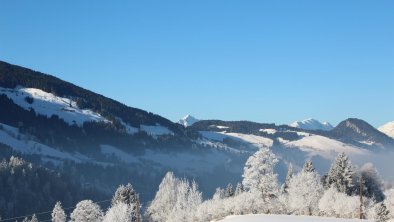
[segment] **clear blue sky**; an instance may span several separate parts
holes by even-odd
[[[247,120],[262,122],[287,123],[292,121],[311,117],[336,123],[348,117],[356,117],[364,119],[376,126],[394,119],[394,1],[388,0],[371,1],[357,0],[304,1],[300,0],[278,1],[237,1],[227,0],[169,1],[151,0],[129,1],[69,0],[60,1],[46,0],[0,0],[0,60],[20,65],[51,74],[134,107],[140,108],[159,114],[172,120],[176,120],[188,113],[202,119]]]

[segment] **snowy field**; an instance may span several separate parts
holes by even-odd
[[[234,216],[230,216],[218,221],[225,222],[355,222],[359,221],[368,222],[373,222],[369,220],[348,219],[332,218],[323,217],[303,216],[278,215],[271,215],[257,214],[255,215],[250,215]]]

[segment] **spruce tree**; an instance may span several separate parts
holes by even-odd
[[[385,204],[382,202],[383,203],[379,203],[377,207],[375,209],[375,215],[374,220],[377,222],[385,222],[389,220],[389,212]]]
[[[315,170],[313,166],[313,164],[311,160],[307,160],[304,165],[303,170],[305,172],[315,172]]]
[[[30,222],[38,222],[38,218],[37,218],[36,214],[33,214],[32,218],[31,218]]]
[[[242,183],[237,183],[236,190],[235,189],[235,194],[236,196],[240,194],[244,191]]]
[[[227,186],[226,191],[226,197],[230,197],[234,196],[234,194],[233,187],[231,183],[230,182]]]
[[[139,196],[138,195],[135,191],[130,183],[125,186],[123,185],[119,186],[115,193],[113,198],[112,201],[112,206],[121,203],[127,204],[133,207],[133,220],[131,221],[135,221],[137,222],[141,221],[140,206]]]
[[[277,182],[277,174],[274,173],[274,167],[278,161],[274,153],[273,153],[267,148],[262,148],[249,158],[246,163],[244,168],[243,179],[243,184],[244,188],[248,191],[255,192],[261,192],[263,199],[267,200],[273,198],[279,190]]]
[[[352,165],[347,156],[345,153],[340,153],[331,167],[325,181],[326,188],[328,188],[332,186],[336,188],[338,191],[343,193],[350,194],[352,193],[353,186],[353,179],[354,173],[352,167]]]
[[[52,220],[50,221],[55,222],[65,222],[66,220],[66,216],[64,210],[62,209],[61,202],[57,202],[52,212],[51,217],[52,215]]]

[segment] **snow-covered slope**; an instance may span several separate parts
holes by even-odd
[[[353,118],[349,118],[339,123],[334,129],[330,131],[331,134],[334,138],[347,141],[351,141],[354,143],[365,144],[370,146],[370,147],[383,149],[390,150],[394,149],[394,140],[390,137],[384,133],[383,133],[365,121],[360,119]]]
[[[53,115],[57,115],[58,117],[71,125],[76,124],[79,126],[83,125],[84,122],[93,121],[100,122],[98,121],[109,122],[99,114],[90,110],[81,109],[77,106],[76,102],[68,98],[64,98],[56,96],[54,94],[42,91],[43,90],[32,88],[20,88],[12,89],[4,88],[0,87],[0,95],[4,94],[16,104],[24,109],[28,110],[33,109],[38,114],[44,115],[48,117],[52,117]]]
[[[368,220],[350,219],[332,218],[324,217],[304,216],[282,215],[272,215],[256,214],[254,215],[241,215],[229,216],[219,221],[228,222],[265,222],[263,221],[272,222],[358,222],[356,221],[363,222],[373,222]]]
[[[39,89],[31,88],[24,88],[20,87],[15,89],[4,88],[0,87],[0,94],[6,95],[10,99],[16,104],[26,110],[33,109],[38,114],[44,115],[49,118],[55,115],[67,123],[71,125],[75,124],[79,126],[82,126],[84,122],[105,122],[109,123],[110,121],[106,119],[98,113],[92,111],[87,109],[81,109],[78,107],[76,102],[68,98],[59,97],[51,93],[46,92]],[[157,124],[152,126],[150,125],[142,125],[138,128],[133,127],[126,123],[121,118],[117,118],[124,127],[125,127],[128,134],[132,135],[140,131],[144,131],[149,135],[155,137],[165,135],[174,135],[174,133],[166,127]]]
[[[393,138],[394,138],[394,121],[390,122],[389,122],[385,124],[378,128],[378,130]]]
[[[272,139],[254,135],[250,134],[232,133],[225,132],[225,131],[221,132],[205,131],[200,131],[201,136],[204,138],[216,141],[221,141],[222,143],[225,138],[227,138],[232,139],[237,141],[246,143],[254,146],[258,148],[261,147],[270,147],[274,144]]]
[[[289,126],[307,130],[323,130],[328,131],[332,129],[333,129],[333,127],[330,123],[326,122],[321,122],[312,118],[309,118],[302,121],[296,121],[290,124]]]
[[[370,153],[370,152],[361,148],[343,143],[339,141],[322,136],[316,135],[311,134],[310,136],[306,136],[298,140],[292,141],[281,141],[285,146],[291,148],[298,148],[309,153],[310,156],[318,155],[323,157],[327,159],[331,159],[337,156],[337,153],[344,152],[348,154],[361,155],[366,155]]]
[[[21,153],[31,155],[39,155],[48,161],[55,162],[59,160],[69,160],[77,162],[91,161],[90,158],[78,153],[73,154],[62,151],[56,149],[40,143],[33,140],[28,136],[21,134],[18,129],[4,124],[0,124],[0,143],[4,144],[10,147],[14,150]]]
[[[177,122],[180,124],[184,126],[184,127],[188,127],[199,121],[199,120],[194,117],[190,115],[186,115],[186,116],[182,118]]]

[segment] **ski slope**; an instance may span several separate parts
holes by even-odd
[[[305,216],[283,215],[272,215],[257,214],[253,215],[246,215],[234,216],[230,216],[218,221],[225,222],[362,222],[373,222],[369,220],[349,219],[334,218],[322,217]]]

